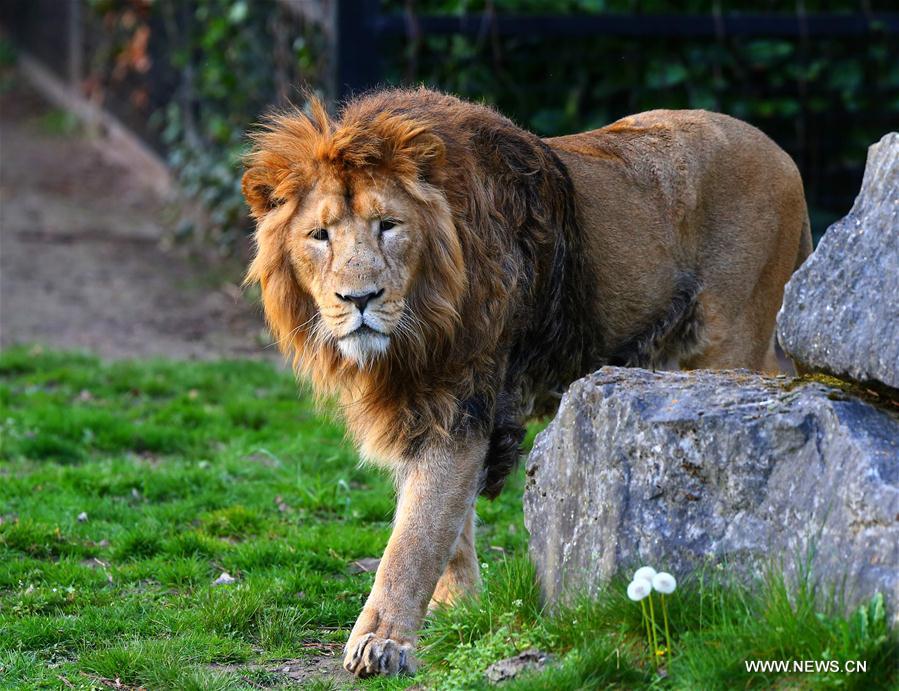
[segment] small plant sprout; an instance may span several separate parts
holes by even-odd
[[[641,605],[642,615],[644,626],[646,631],[648,644],[653,652],[656,650],[655,639],[655,625],[651,601],[652,583],[648,578],[636,578],[627,586],[627,597],[633,601],[639,601]],[[648,596],[650,599],[650,607],[648,614],[645,601]],[[657,668],[658,664],[655,656],[653,653],[652,658],[654,664]]]

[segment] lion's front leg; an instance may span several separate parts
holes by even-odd
[[[413,650],[424,614],[440,577],[444,572],[471,512],[475,500],[486,447],[485,440],[460,442],[454,449],[433,450],[410,462],[400,479],[400,488],[394,528],[376,575],[374,586],[348,640],[344,664],[347,670],[359,676],[378,674],[414,673],[416,666]]]

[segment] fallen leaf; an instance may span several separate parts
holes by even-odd
[[[352,574],[375,572],[380,564],[380,558],[369,557],[356,560],[351,563],[348,570]]]
[[[222,572],[220,576],[212,583],[216,586],[221,585],[229,585],[234,583],[237,580],[227,572]]]

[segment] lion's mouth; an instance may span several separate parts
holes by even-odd
[[[379,336],[386,338],[390,338],[388,334],[363,323],[357,328],[341,337],[341,340],[352,337]]]
[[[390,343],[390,338],[387,334],[363,323],[357,328],[339,339],[337,345],[344,356],[360,365],[365,365],[379,357],[385,353]]]

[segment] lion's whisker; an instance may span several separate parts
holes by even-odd
[[[274,341],[264,347],[269,348],[276,346],[280,346],[292,338],[298,332],[320,317],[320,313],[316,312],[305,322],[297,326],[282,338]]]
[[[408,310],[404,310],[400,317],[398,324],[404,334],[406,334],[410,341],[414,341],[413,346],[417,346],[419,350],[423,349],[425,344],[425,340],[423,332],[423,324],[418,316]]]
[[[334,340],[333,334],[326,328],[322,320],[316,321],[311,330],[312,339],[320,345],[325,345]]]

